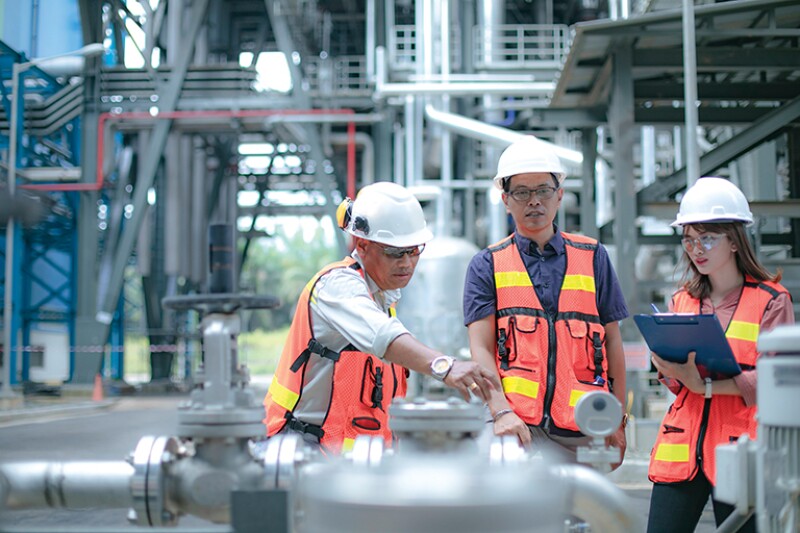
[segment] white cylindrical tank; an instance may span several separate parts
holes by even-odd
[[[452,237],[436,237],[428,243],[419,260],[415,273],[407,287],[403,289],[401,299],[397,306],[397,315],[415,337],[427,345],[449,355],[458,356],[468,356],[468,343],[467,332],[463,322],[463,286],[468,265],[473,256],[479,251],[478,247],[466,240]]]
[[[438,533],[447,532],[472,533],[517,533],[563,531],[568,502],[567,484],[542,467],[526,464],[493,467],[476,455],[467,453],[431,454],[412,454],[397,454],[374,468],[359,467],[345,462],[329,462],[304,471],[299,481],[296,498],[302,510],[296,527],[299,533]]]

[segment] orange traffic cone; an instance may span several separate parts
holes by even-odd
[[[103,391],[103,387],[101,374],[97,373],[95,378],[93,392],[92,396],[92,400],[96,402],[102,401],[104,396]]]

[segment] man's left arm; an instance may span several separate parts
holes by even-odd
[[[613,322],[605,325],[606,337],[606,353],[608,360],[608,376],[610,384],[612,384],[612,392],[616,398],[620,401],[624,413],[626,404],[626,369],[624,355],[622,338],[618,322]],[[625,424],[621,424],[617,431],[606,440],[607,445],[620,448],[620,459],[623,460],[627,445],[625,430]],[[616,469],[621,463],[612,466],[612,469]]]

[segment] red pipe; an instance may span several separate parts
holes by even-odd
[[[96,179],[94,183],[66,183],[32,184],[20,185],[23,189],[50,191],[94,191],[101,190],[104,185],[103,167],[104,147],[104,129],[106,120],[138,119],[151,120],[216,117],[223,118],[244,118],[274,116],[294,116],[330,114],[337,115],[354,115],[354,109],[285,109],[280,110],[215,110],[181,111],[164,112],[153,115],[148,112],[132,112],[114,113],[108,112],[100,114],[98,122],[97,163]],[[355,165],[355,123],[349,120],[347,127],[348,142],[347,151],[347,191],[351,198],[355,197],[356,170]]]

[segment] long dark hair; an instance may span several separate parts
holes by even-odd
[[[760,282],[764,281],[779,282],[782,276],[780,271],[776,274],[771,274],[758,260],[746,232],[744,224],[740,222],[711,222],[690,224],[700,233],[706,232],[711,233],[724,234],[736,247],[735,257],[737,269],[744,275],[749,276]],[[684,282],[683,287],[694,298],[701,299],[709,297],[711,292],[711,283],[708,276],[700,273],[685,250],[682,257],[687,264],[683,277]]]

